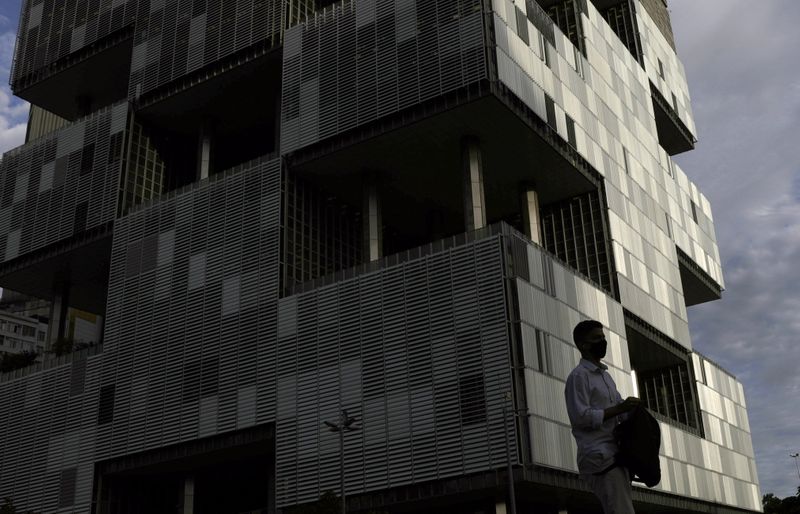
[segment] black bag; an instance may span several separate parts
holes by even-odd
[[[629,471],[632,479],[642,482],[649,487],[653,487],[659,483],[661,478],[659,455],[661,437],[660,428],[658,422],[645,408],[640,405],[628,414],[628,418],[614,429],[614,433],[619,450],[616,456],[616,464],[626,467]]]

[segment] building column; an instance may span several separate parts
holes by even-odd
[[[520,205],[522,213],[523,224],[525,233],[534,243],[541,245],[541,233],[540,216],[538,194],[532,185],[523,185],[520,194]]]
[[[103,342],[104,327],[105,321],[104,316],[98,315],[96,316],[95,335],[95,344],[102,344]]]
[[[194,514],[195,481],[193,476],[187,476],[183,482],[182,500],[183,498],[181,514]]]
[[[199,134],[198,141],[197,180],[207,179],[213,170],[211,168],[212,150],[213,144],[211,124],[206,122],[202,127]]]
[[[56,287],[56,291],[50,305],[49,321],[46,350],[51,350],[57,341],[66,337],[69,305],[69,286]]]
[[[508,510],[505,501],[497,501],[495,507],[495,514],[507,514]]]
[[[382,226],[381,206],[377,182],[374,177],[368,177],[364,182],[363,205],[363,211],[362,215],[363,223],[363,261],[370,262],[380,259],[383,255]]]
[[[462,143],[463,189],[464,210],[465,218],[465,231],[470,232],[486,226],[486,214],[481,151],[477,140],[473,138],[465,138]]]

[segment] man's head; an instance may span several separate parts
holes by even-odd
[[[598,361],[606,356],[607,345],[602,324],[595,320],[585,320],[578,323],[573,330],[573,341],[581,352],[582,356],[589,359]]]

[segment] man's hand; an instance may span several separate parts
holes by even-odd
[[[628,412],[635,409],[641,402],[640,398],[632,397],[628,397],[622,402],[618,404],[608,408],[604,409],[604,415],[603,420],[605,421],[612,417],[614,417]]]
[[[619,405],[622,410],[621,412],[623,413],[631,411],[641,404],[640,398],[634,397],[628,397]]]

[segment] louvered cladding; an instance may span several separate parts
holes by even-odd
[[[324,429],[323,420],[335,421],[342,407],[359,419],[363,429],[345,435],[346,488],[354,493],[455,476],[503,466],[506,461],[505,432],[502,411],[504,393],[510,386],[510,363],[500,238],[492,237],[280,300],[278,349],[277,496],[278,506],[314,500],[325,490],[338,488],[338,437]]]
[[[225,173],[211,182],[186,190],[149,207],[134,211],[116,222],[110,288],[119,294],[109,297],[103,380],[115,384],[113,421],[98,428],[98,439],[108,441],[110,454],[119,455],[237,429],[272,419],[274,408],[274,346],[263,344],[274,340],[276,328],[274,311],[277,295],[280,186],[280,165],[278,160],[261,159]]]
[[[0,163],[0,261],[7,261],[112,221],[116,214],[118,192],[122,161],[121,141],[124,137],[128,114],[128,103],[122,103],[77,121],[32,142],[6,153]]]
[[[286,32],[284,51],[282,105],[282,152],[286,153],[428,100],[485,78],[487,74],[484,49],[483,18],[480,0],[411,0],[355,0],[334,6]]]
[[[0,394],[4,400],[0,405],[0,430],[4,434],[0,441],[0,490],[3,496],[12,497],[16,506],[36,512],[86,512],[90,510],[94,460],[97,456],[94,437],[99,397],[99,372],[102,366],[100,354],[76,359],[70,363],[51,368],[17,379],[0,378]]]
[[[134,34],[129,97],[133,98],[257,43],[275,46],[279,44],[285,28],[300,21],[313,11],[314,0],[202,0],[198,1],[130,0],[101,1],[97,0],[27,0],[23,8],[13,71],[11,78],[12,85],[35,82],[37,74],[61,59],[84,49],[121,29],[131,26]]]

